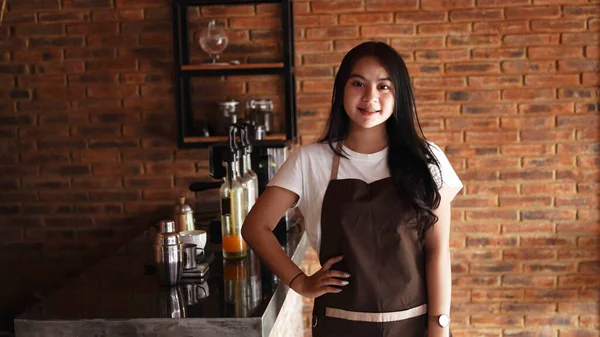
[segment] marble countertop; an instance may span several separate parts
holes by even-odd
[[[149,230],[122,247],[110,257],[104,259],[76,278],[69,281],[62,288],[48,296],[15,319],[16,337],[47,336],[175,336],[268,336],[286,297],[288,288],[261,263],[251,250],[244,260],[224,260],[219,250],[213,252],[214,257],[207,276],[203,279],[195,278],[185,278],[175,287],[161,287],[151,265],[153,231]],[[295,232],[280,240],[280,245],[296,264],[300,264],[304,256],[308,241],[303,232]]]

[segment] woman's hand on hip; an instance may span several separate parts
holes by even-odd
[[[340,288],[348,284],[348,281],[342,279],[350,277],[350,274],[335,270],[331,270],[332,266],[342,260],[343,256],[329,258],[318,272],[310,276],[302,275],[292,282],[291,288],[304,297],[315,298],[323,295],[327,293],[338,293],[343,290]]]

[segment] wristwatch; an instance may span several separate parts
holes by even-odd
[[[437,316],[431,315],[429,315],[429,321],[433,321],[437,322],[440,326],[444,328],[450,325],[450,319],[447,315],[443,314],[442,314]]]

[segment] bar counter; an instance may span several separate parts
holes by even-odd
[[[184,278],[177,286],[169,287],[160,286],[151,262],[154,231],[148,230],[119,249],[111,256],[102,260],[55,292],[49,295],[15,319],[16,337],[53,336],[100,336],[113,337],[136,336],[201,336],[205,337],[220,336],[269,336],[284,304],[289,288],[262,265],[251,250],[246,258],[241,260],[223,260],[220,249],[211,249],[207,246],[207,257],[213,252],[214,259],[205,278]],[[304,257],[308,242],[303,232],[294,232],[279,240],[283,250],[299,265]]]

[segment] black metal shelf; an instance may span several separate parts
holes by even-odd
[[[240,0],[172,0],[175,71],[175,85],[178,131],[178,147],[183,148],[206,147],[222,143],[222,139],[218,137],[210,137],[204,141],[193,134],[191,125],[193,121],[191,110],[192,103],[191,94],[191,78],[206,76],[264,75],[282,75],[284,79],[284,104],[282,108],[284,115],[284,141],[295,140],[297,131],[296,112],[296,88],[294,51],[293,8],[292,0],[258,0],[254,1]],[[222,65],[198,64],[190,64],[189,31],[188,26],[187,7],[196,6],[266,4],[267,3],[281,4],[281,14],[283,53],[283,62],[256,64]]]

